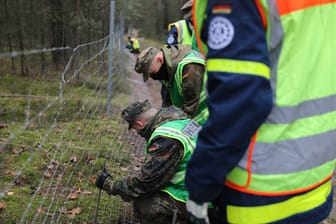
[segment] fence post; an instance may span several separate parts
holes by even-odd
[[[114,31],[114,22],[115,6],[115,2],[116,1],[112,0],[110,2],[110,27],[109,42],[108,61],[109,59],[108,66],[108,70],[107,97],[107,113],[109,114],[111,113],[112,93],[112,83],[113,63],[113,47],[114,43],[113,39]]]

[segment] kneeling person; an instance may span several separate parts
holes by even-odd
[[[146,139],[147,145],[145,149],[146,159],[142,165],[141,170],[136,176],[131,176],[121,180],[115,180],[106,172],[99,174],[95,185],[113,195],[120,195],[124,201],[132,201],[136,213],[143,223],[172,223],[172,220],[176,218],[176,223],[185,223],[187,215],[185,205],[187,198],[187,192],[185,188],[184,181],[185,172],[186,165],[195,147],[198,131],[195,127],[192,120],[188,119],[186,114],[181,110],[175,107],[162,108],[161,110],[152,107],[148,100],[141,102],[136,102],[127,107],[122,113],[122,118],[129,123],[129,129],[134,129],[140,135]]]

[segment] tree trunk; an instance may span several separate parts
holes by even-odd
[[[91,25],[91,19],[90,21],[91,15],[91,11],[92,7],[89,7],[88,8],[88,20],[87,18],[88,23],[87,21],[88,25],[87,23],[88,28],[87,43],[91,42],[92,41],[91,38],[92,33],[90,32],[92,32]],[[90,56],[90,45],[87,46],[87,52],[89,58]],[[89,6],[90,6],[91,3],[89,3]]]
[[[37,23],[36,16],[37,12],[36,14],[35,2],[31,0],[29,5],[30,15],[31,15],[27,24],[31,24],[30,26],[31,30],[30,38],[30,48],[32,49],[34,48],[36,43],[38,43],[37,30],[38,25]]]
[[[16,21],[18,29],[17,34],[17,39],[19,47],[20,52],[24,52],[24,48],[23,31],[23,26],[20,14],[20,10],[21,12],[23,11],[21,5],[22,7],[22,2],[17,0],[16,1],[17,8],[16,13]],[[21,54],[20,59],[21,64],[20,65],[21,71],[21,75],[25,76],[28,72],[27,68],[25,64],[25,58],[24,54]]]
[[[81,6],[80,8],[81,0],[77,0],[76,9],[76,16],[77,26],[75,28],[75,36],[76,42],[75,46],[76,46],[80,45],[81,41],[80,30],[79,31],[80,25],[80,14]]]
[[[11,52],[13,51],[12,40],[13,42],[12,38],[12,34],[10,33],[9,33],[7,35],[9,50]],[[8,5],[7,0],[4,0],[5,4],[5,9],[6,21],[8,24],[10,20],[8,10]],[[11,57],[11,64],[12,70],[15,74],[16,72],[15,60],[14,57]]]
[[[163,9],[164,7],[163,18],[163,25],[165,30],[167,30],[167,27],[169,23],[168,17],[169,3],[168,1],[170,0],[163,0],[164,2],[163,1],[164,6]]]
[[[40,26],[40,32],[41,46],[44,47],[45,45],[45,32],[44,28],[45,22],[45,12],[44,5],[43,1],[45,0],[40,0],[41,21]],[[45,54],[42,52],[40,55],[41,69],[40,67],[41,76],[42,78],[46,78],[45,77],[46,59]]]
[[[55,47],[55,48],[64,46],[63,45],[64,33],[63,26],[62,5],[62,4],[61,0],[50,0],[51,6],[51,32],[52,40],[51,47]],[[53,51],[52,53],[52,57],[55,68],[58,69],[60,64],[62,54],[61,51]]]
[[[162,22],[161,20],[162,16],[161,18],[162,12],[162,0],[157,0],[157,4],[156,17],[156,25],[155,23],[156,30],[156,34],[159,34],[155,37],[160,37],[163,35],[159,35],[162,33],[162,29],[161,29],[162,27],[161,22]]]

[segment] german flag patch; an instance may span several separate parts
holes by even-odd
[[[224,4],[222,5],[217,5],[212,8],[212,13],[215,14],[230,14],[232,10],[232,8],[231,4]]]

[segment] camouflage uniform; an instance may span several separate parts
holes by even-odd
[[[136,64],[135,69],[138,73],[142,73],[145,81],[147,81],[150,75],[149,72],[149,68],[152,61],[156,54],[160,51],[162,51],[164,56],[164,61],[165,61],[160,70],[157,74],[150,76],[154,79],[162,80],[170,95],[163,98],[163,102],[164,100],[163,106],[165,107],[171,105],[173,101],[172,98],[173,92],[172,88],[177,70],[180,62],[192,52],[191,46],[181,45],[176,45],[162,48],[158,50],[157,48],[150,47],[146,49],[138,56]],[[191,62],[183,66],[182,75],[182,89],[183,101],[182,105],[173,105],[182,109],[191,119],[195,116],[198,111],[200,102],[200,94],[204,88],[203,82],[204,77],[205,65],[198,63]]]
[[[160,190],[167,184],[174,174],[179,165],[184,153],[183,147],[181,143],[174,139],[163,137],[155,137],[148,145],[148,153],[140,171],[136,176],[132,176],[122,180],[114,180],[111,178],[107,178],[102,188],[109,193],[115,195],[120,195],[124,201],[133,201],[134,209],[138,217],[145,223],[171,223],[175,212],[177,216],[177,223],[185,223],[186,219],[186,213],[185,204],[174,199],[166,193]],[[162,108],[158,113],[139,134],[148,140],[154,130],[163,123],[173,120],[186,119],[187,117],[185,113],[176,107]],[[124,119],[130,122],[135,118],[136,114],[140,113],[149,108],[148,103],[137,103],[138,109],[134,113],[134,109],[130,108],[124,110],[123,115]]]

